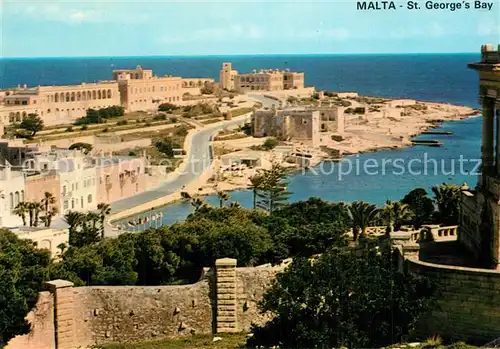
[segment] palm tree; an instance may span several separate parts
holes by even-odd
[[[53,217],[57,215],[58,211],[57,207],[51,207],[46,215],[40,218],[40,221],[44,223],[45,227],[50,227],[52,220]]]
[[[199,198],[194,198],[191,200],[191,204],[195,209],[195,211],[197,211],[201,209],[201,208],[208,207],[208,204],[203,200]]]
[[[111,208],[109,204],[103,203],[99,203],[97,207],[97,208],[99,211],[100,220],[101,226],[101,237],[104,238],[104,230],[105,224],[104,226],[105,217],[109,215],[111,212]]]
[[[23,223],[23,226],[26,226],[26,214],[28,211],[28,203],[24,202],[20,202],[15,208],[13,212],[15,214],[21,218]]]
[[[399,230],[404,221],[411,219],[413,213],[408,205],[400,202],[401,201],[391,201],[387,200],[382,210],[382,218],[385,220],[390,232]]]
[[[49,192],[44,192],[44,197],[41,201],[42,206],[43,204],[45,215],[43,220],[45,224],[45,227],[50,227],[51,222],[52,218],[57,212],[53,206],[51,210],[50,206],[55,204],[56,200],[54,196]]]
[[[257,207],[257,197],[259,192],[263,187],[265,183],[265,177],[261,174],[260,173],[255,175],[250,178],[251,185],[250,188],[252,189],[253,195],[253,208],[256,209]]]
[[[33,202],[27,202],[26,205],[27,211],[28,209],[29,219],[29,226],[32,227],[34,226],[34,222],[35,218],[34,219],[35,213],[35,208],[37,203]]]
[[[453,225],[458,224],[459,209],[460,193],[460,187],[456,185],[443,183],[441,185],[432,187],[432,191],[435,197],[434,200],[437,207],[437,219],[440,223],[449,225]]]
[[[86,222],[86,226],[95,229],[97,228],[97,223],[100,222],[101,217],[100,216],[98,213],[94,212],[86,212],[88,213],[84,214]]]
[[[361,236],[366,237],[366,228],[378,217],[379,211],[376,205],[374,204],[367,203],[363,201],[358,201],[351,203],[348,207],[350,216],[353,228],[353,240],[356,241],[358,237],[359,230],[361,230]]]
[[[229,193],[222,191],[217,191],[217,195],[219,199],[220,207],[221,209],[223,206],[225,201],[229,200],[230,198],[230,197]]]
[[[40,202],[34,202],[32,208],[34,212],[34,217],[33,226],[37,228],[40,220],[39,217],[40,213],[44,208],[42,203]]]
[[[230,208],[241,208],[241,204],[237,202],[231,202],[229,205]]]
[[[79,227],[83,224],[85,217],[84,213],[74,211],[70,211],[66,214],[65,214],[63,219],[69,226],[69,233],[76,232],[78,228]]]

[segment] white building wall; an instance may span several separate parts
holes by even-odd
[[[62,214],[65,214],[69,211],[74,211],[85,212],[97,209],[97,184],[96,171],[95,167],[88,167],[84,168],[82,163],[77,162],[74,171],[60,172],[61,198]],[[79,164],[81,168],[77,168]]]
[[[25,189],[25,178],[23,173],[16,171],[12,171],[7,167],[0,170],[0,227],[14,227],[22,225],[22,219],[14,214],[12,211],[14,210],[18,203],[24,201]]]

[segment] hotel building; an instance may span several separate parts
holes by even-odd
[[[232,69],[232,64],[228,62],[224,63],[220,72],[220,87],[227,90],[235,90],[239,92],[260,91],[275,91],[293,89],[299,89],[304,88],[304,72],[293,72],[287,69],[288,70],[255,70],[251,73],[243,74],[239,74],[238,71]]]
[[[180,77],[168,76],[154,76],[152,70],[146,70],[139,66],[134,70],[113,70],[112,75],[113,80],[93,83],[82,83],[78,85],[54,86],[19,87],[0,93],[0,123],[7,124],[22,121],[28,114],[37,114],[43,119],[46,125],[60,124],[71,122],[86,115],[86,111],[91,108],[96,109],[119,105],[124,107],[126,111],[145,111],[156,110],[161,103],[177,103],[182,101],[182,96],[186,93],[197,95],[202,87],[214,83],[214,79],[196,78],[184,79]]]

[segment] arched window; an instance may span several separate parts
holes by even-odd
[[[81,99],[81,94],[79,91],[77,94],[77,101],[80,101]]]
[[[59,96],[56,92],[55,97],[55,102],[59,102]]]
[[[87,202],[88,200],[88,204],[92,203],[92,196],[93,195],[89,194],[87,200],[88,198]]]
[[[107,97],[106,90],[102,90],[102,99],[106,99]]]
[[[24,190],[21,190],[21,193],[20,198],[21,202],[24,202],[25,198],[24,200]]]
[[[22,112],[22,119],[23,121],[26,117],[26,112]]]
[[[75,96],[75,92],[72,92],[71,95],[71,101],[75,101],[76,100]]]
[[[16,112],[16,121],[21,121],[21,116],[20,112]]]
[[[18,205],[19,203],[19,193],[17,190],[14,195],[14,207]]]
[[[97,99],[101,99],[101,92],[99,89],[97,92]]]
[[[92,95],[91,91],[87,91],[87,100],[91,100],[92,99]]]
[[[14,205],[14,198],[13,193],[10,193],[10,198],[9,205],[11,210],[13,210],[15,208]]]
[[[59,102],[64,102],[64,93],[60,93]]]
[[[9,117],[9,122],[14,122],[15,120],[15,114],[14,112],[10,112]]]
[[[93,90],[92,93],[92,98],[93,100],[97,99],[97,95],[95,90]]]
[[[107,94],[107,98],[112,98],[112,93],[110,89],[108,89]]]
[[[155,92],[155,86],[152,87],[152,92]]]
[[[68,91],[66,94],[66,102],[70,102],[70,94]]]

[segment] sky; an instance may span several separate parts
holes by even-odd
[[[425,9],[425,0],[419,0],[420,10],[406,10],[406,2],[395,2],[398,10],[358,11],[355,0],[288,1],[240,0],[224,1],[156,0],[138,1],[116,0],[50,0],[0,0],[0,57],[14,57],[138,56],[155,55],[219,55],[242,54],[413,53],[478,52],[482,43],[498,44],[500,40],[500,0],[489,1],[494,4],[491,10],[462,9],[454,11]],[[460,0],[435,0],[439,2],[465,2]]]

